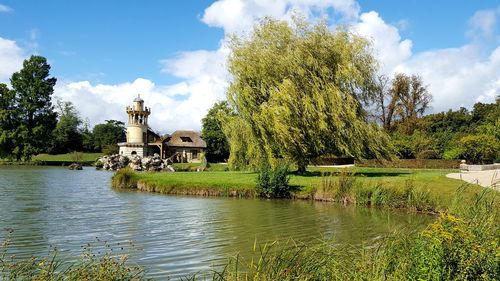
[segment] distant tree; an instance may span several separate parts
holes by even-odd
[[[227,101],[220,101],[222,102],[215,103],[212,108],[208,111],[207,115],[202,119],[202,137],[205,141],[207,145],[206,157],[209,162],[219,162],[226,161],[229,157],[229,146],[227,138],[222,129],[222,124],[220,116],[222,114],[227,115],[231,115],[232,111],[229,107]]]
[[[402,124],[405,128],[407,132],[411,134],[415,128],[417,118],[421,117],[428,108],[431,101],[432,101],[432,97],[425,86],[421,77],[417,75],[413,75],[409,76],[402,73],[398,73],[393,80],[391,91],[393,97],[397,98],[396,113],[399,117]]]
[[[359,157],[383,157],[388,155],[387,140],[377,128],[366,123],[366,116],[361,106],[366,97],[368,87],[372,85],[377,63],[372,55],[368,41],[345,30],[331,31],[324,22],[312,26],[303,20],[295,18],[292,26],[286,22],[265,19],[256,27],[251,35],[239,38],[234,37],[231,43],[232,54],[228,64],[233,79],[228,90],[228,100],[235,109],[241,121],[236,122],[240,128],[249,128],[250,134],[246,140],[258,143],[251,146],[261,149],[260,155],[271,161],[283,157],[297,164],[299,172],[304,172],[308,163],[313,159],[324,154]],[[230,145],[245,149],[244,145],[231,143],[242,138],[229,138]]]
[[[62,101],[61,99],[57,99],[57,108],[59,119],[56,127],[53,132],[52,146],[49,152],[54,154],[61,153],[66,153],[72,151],[82,151],[83,147],[82,142],[82,133],[80,127],[82,123],[77,111],[72,103],[68,101]]]
[[[44,57],[38,56],[32,56],[23,62],[23,67],[20,71],[13,74],[10,81],[15,95],[15,117],[19,124],[14,131],[15,137],[15,144],[12,153],[17,160],[30,160],[32,156],[47,150],[47,145],[50,141],[52,134],[57,122],[57,115],[54,111],[51,101],[52,96],[56,82],[56,78],[49,78],[50,66]]]
[[[8,158],[12,157],[12,152],[14,148],[15,136],[14,132],[16,127],[17,127],[17,123],[14,105],[15,105],[15,92],[9,89],[6,84],[0,84],[0,158]]]
[[[391,85],[390,86],[391,82],[388,76],[383,75],[379,75],[375,80],[374,87],[374,96],[373,96],[375,108],[375,116],[382,125],[384,129],[389,130],[391,129],[393,117],[395,113],[398,99],[390,89]]]
[[[82,143],[83,151],[90,152],[95,152],[93,136],[92,132],[90,129],[90,123],[88,119],[88,117],[83,123],[81,131],[82,139]]]
[[[95,151],[102,151],[106,146],[111,145],[115,145],[120,142],[125,142],[126,138],[124,123],[120,121],[114,120],[105,120],[106,123],[102,124],[98,124],[94,126],[92,133],[94,148]]]

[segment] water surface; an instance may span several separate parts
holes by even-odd
[[[131,259],[147,269],[150,277],[180,276],[216,267],[226,261],[227,257],[251,252],[255,241],[262,243],[290,238],[308,243],[314,243],[321,239],[331,239],[335,243],[366,244],[389,232],[402,227],[410,228],[421,227],[433,219],[427,216],[359,207],[345,207],[334,204],[304,201],[272,200],[170,196],[142,192],[114,190],[109,186],[112,173],[86,168],[82,171],[72,171],[58,167],[34,167],[0,166],[0,240],[5,239],[10,229],[11,250],[18,256],[47,255],[52,247],[56,247],[63,253],[81,255],[81,245],[92,243],[98,251],[106,240],[116,252],[124,246]]]

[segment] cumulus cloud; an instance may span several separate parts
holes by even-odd
[[[15,41],[10,40],[0,37],[0,83],[4,83],[8,82],[12,74],[17,71],[22,67],[22,63],[25,57],[23,49],[17,45]]]
[[[500,7],[496,8],[498,9],[493,9],[476,11],[473,16],[469,19],[468,24],[468,29],[466,32],[467,36],[473,39],[480,39],[484,38],[488,39],[494,36],[497,22],[497,18],[500,14]]]
[[[13,11],[14,10],[10,7],[6,5],[0,4],[0,13],[8,13]]]
[[[127,121],[125,107],[132,104],[133,99],[139,94],[145,101],[146,106],[150,107],[152,112],[149,121],[150,125],[153,129],[162,133],[171,132],[178,129],[200,129],[200,121],[206,113],[206,109],[211,106],[211,102],[216,99],[209,93],[218,93],[223,89],[213,89],[211,83],[201,81],[197,84],[188,84],[184,82],[167,86],[159,86],[147,79],[139,78],[134,81],[115,85],[107,84],[93,84],[89,81],[69,82],[60,82],[56,85],[55,96],[59,97],[66,101],[72,101],[80,112],[83,118],[88,118],[91,124],[101,123],[108,119]],[[189,92],[190,96],[182,97],[185,92]]]
[[[450,108],[469,107],[478,102],[493,102],[496,96],[500,94],[500,47],[496,48],[488,57],[482,60],[482,52],[479,46],[470,44],[457,48],[452,48],[420,53],[398,66],[396,70],[408,73],[416,73],[420,74],[428,85],[430,92],[434,95],[433,108],[433,112],[446,110]]]
[[[469,107],[477,101],[490,102],[500,93],[500,47],[488,52],[472,36],[469,44],[455,48],[439,49],[418,53],[412,53],[412,41],[400,36],[401,24],[389,24],[375,11],[361,13],[358,3],[353,0],[279,0],[275,1],[253,0],[219,0],[208,6],[200,20],[208,25],[221,28],[227,33],[247,31],[263,16],[271,16],[278,19],[288,20],[294,11],[304,14],[308,20],[314,21],[320,18],[328,18],[332,25],[349,23],[351,30],[372,40],[375,54],[381,63],[381,72],[390,75],[396,72],[421,74],[434,97],[433,111],[441,111],[462,106]],[[201,120],[213,103],[224,98],[230,77],[227,71],[226,62],[229,52],[225,38],[221,39],[220,46],[214,50],[200,50],[189,52],[180,52],[172,58],[159,60],[163,73],[180,78],[181,82],[169,85],[156,85],[153,81],[143,78],[138,78],[133,81],[119,84],[98,84],[87,81],[58,81],[54,94],[64,100],[72,101],[78,108],[83,118],[89,118],[92,125],[103,122],[107,119],[127,120],[124,108],[140,93],[152,110],[149,126],[162,133],[171,132],[178,129],[201,129]],[[10,77],[11,73],[19,69],[23,58],[23,50],[17,46],[15,42],[0,38],[0,65],[5,66],[0,69],[0,80]],[[487,12],[474,14],[469,21],[469,32],[474,29],[486,36],[495,36],[498,9],[493,11],[494,18]]]
[[[226,33],[235,33],[250,30],[257,20],[263,17],[267,16],[278,19],[289,19],[292,13],[297,12],[309,18],[319,15],[322,16],[327,16],[329,12],[339,15],[341,20],[348,21],[357,19],[360,9],[358,3],[353,0],[278,0],[274,1],[260,0],[220,0],[215,2],[204,11],[202,21],[210,26],[223,28]]]
[[[398,30],[395,26],[388,24],[380,17],[378,13],[374,11],[372,11],[361,14],[359,22],[353,25],[352,29],[358,34],[372,40],[375,53],[375,55],[381,63],[381,72],[390,75],[396,66],[411,57],[412,53],[412,41],[407,39],[402,40]]]

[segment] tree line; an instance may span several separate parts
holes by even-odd
[[[23,62],[23,66],[21,70],[13,74],[10,80],[11,88],[0,82],[0,158],[7,159],[23,160],[28,161],[35,155],[42,153],[58,154],[73,151],[100,152],[104,150],[106,152],[117,151],[117,143],[125,140],[125,129],[123,121],[108,120],[104,123],[95,125],[91,130],[87,121],[83,122],[75,107],[71,102],[55,99],[55,106],[53,102],[53,92],[57,79],[50,76],[50,66],[45,58],[41,56],[32,56]]]
[[[369,41],[342,28],[333,31],[323,22],[312,25],[297,17],[290,23],[267,18],[261,21],[250,34],[241,37],[233,36],[230,43],[231,53],[228,63],[228,69],[233,78],[227,92],[227,100],[215,104],[202,121],[203,129],[202,134],[207,143],[207,157],[211,160],[227,159],[231,169],[257,168],[268,164],[273,165],[283,160],[295,163],[301,173],[307,165],[319,157],[329,156],[363,158],[424,158],[466,159],[475,163],[500,161],[500,108],[499,97],[494,104],[475,103],[473,111],[463,109],[424,116],[432,100],[432,96],[422,78],[415,74],[396,73],[392,78],[377,75],[378,64],[373,55]]]

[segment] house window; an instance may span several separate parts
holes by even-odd
[[[184,142],[193,142],[191,138],[189,137],[180,137],[183,143]]]
[[[198,151],[197,150],[193,150],[191,151],[192,155],[192,159],[198,159]]]

